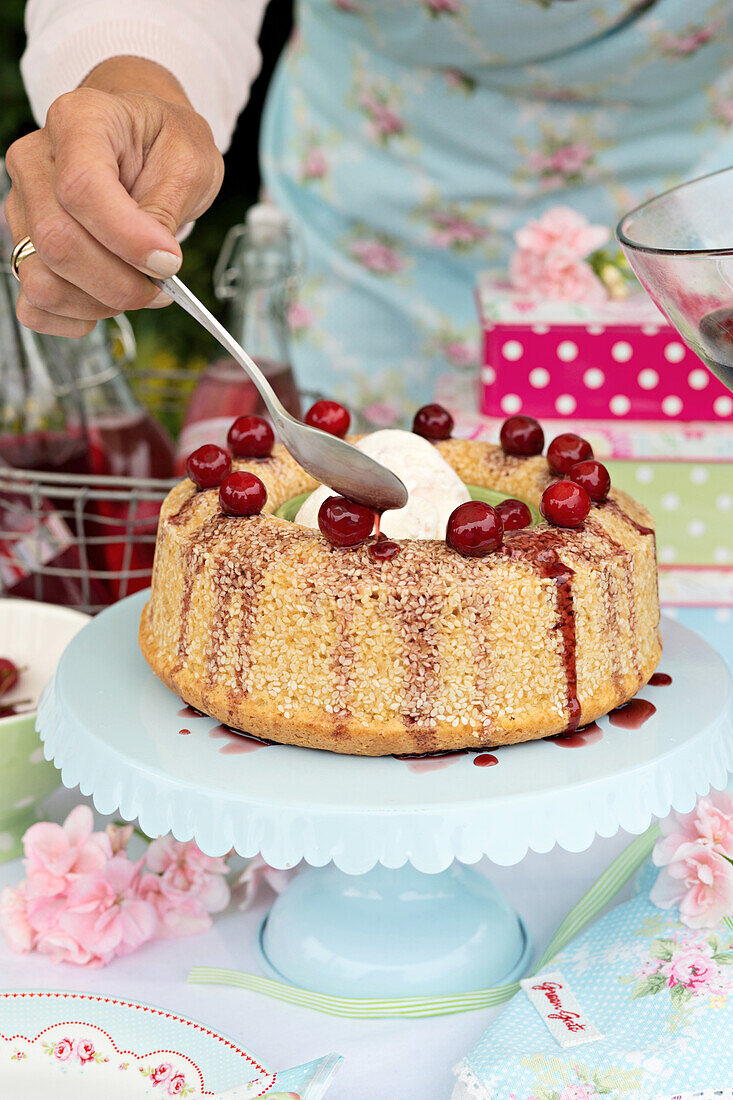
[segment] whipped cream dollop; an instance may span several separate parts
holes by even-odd
[[[356,444],[357,448],[385,466],[400,478],[408,491],[408,502],[403,508],[385,511],[382,518],[381,532],[393,539],[444,539],[449,516],[458,505],[471,499],[466,487],[435,446],[413,432],[395,429],[385,429],[370,434]],[[312,528],[318,529],[318,512],[323,501],[336,494],[327,486],[321,486],[304,501],[295,518],[296,523]]]

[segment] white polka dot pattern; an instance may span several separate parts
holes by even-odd
[[[571,394],[561,394],[557,399],[555,403],[556,411],[562,415],[571,415],[575,412],[577,405],[576,399]]]
[[[506,399],[519,397],[523,407],[538,417],[573,416],[593,418],[626,417],[636,420],[721,421],[733,417],[733,398],[720,381],[707,371],[669,325],[561,324],[532,323],[531,315],[524,320],[519,317],[516,323],[492,322],[484,331],[484,366],[481,375],[481,412],[490,416],[507,415]],[[569,397],[575,400],[575,409],[569,412]],[[507,407],[516,408],[513,398]]]
[[[529,375],[529,381],[531,386],[536,389],[540,389],[544,388],[550,383],[551,377],[549,372],[546,368],[538,367],[532,370]]]
[[[513,362],[518,360],[522,357],[524,350],[522,343],[517,340],[510,340],[505,342],[502,348],[502,352],[505,359]]]
[[[629,411],[631,404],[630,399],[625,395],[619,394],[612,397],[609,403],[610,411],[617,416],[625,416]]]

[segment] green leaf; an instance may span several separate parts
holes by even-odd
[[[681,1009],[692,996],[692,990],[682,985],[679,984],[672,987],[670,993],[670,998],[671,1002],[675,1008]]]
[[[713,952],[714,953],[719,952],[722,946],[723,942],[720,936],[715,933],[713,933],[709,936],[707,941]]]
[[[637,984],[632,992],[631,999],[639,999],[645,996],[652,995],[658,991],[650,980],[650,978],[644,978]]]
[[[652,988],[652,992],[655,994],[659,992],[667,986],[667,978],[661,974],[653,974],[648,977],[648,982]]]
[[[669,961],[672,959],[676,945],[674,941],[669,939],[656,939],[651,944],[649,948],[649,953],[651,957],[665,961]]]
[[[726,952],[722,952],[716,953],[713,957],[716,962],[722,965],[733,965],[733,952],[728,951]]]

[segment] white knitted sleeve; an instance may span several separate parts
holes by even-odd
[[[152,60],[166,68],[178,79],[195,108],[211,125],[218,148],[225,150],[261,62],[257,39],[267,0],[28,0],[26,11],[27,47],[20,65],[36,121],[42,125],[49,105],[60,95],[77,87],[87,74],[102,61],[117,55],[132,55]]]

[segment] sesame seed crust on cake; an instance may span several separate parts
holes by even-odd
[[[352,549],[335,549],[319,532],[278,518],[273,513],[290,498],[316,488],[316,483],[279,444],[268,459],[233,462],[233,470],[250,470],[264,482],[269,499],[262,515],[235,517],[222,514],[216,489],[200,491],[187,479],[172,489],[161,510],[151,595],[142,614],[139,637],[142,652],[155,674],[188,704],[230,726],[267,740],[358,755],[403,754],[486,748],[556,735],[592,721],[629,700],[648,680],[661,658],[656,556],[652,520],[646,510],[625,493],[614,489],[578,529],[561,529],[545,523],[505,535],[502,549],[483,558],[464,558],[440,540],[403,540],[400,553],[388,562],[374,562],[364,544]],[[448,440],[436,445],[463,482],[505,492],[538,507],[543,491],[556,479],[544,457],[513,457],[494,446],[478,441]]]

